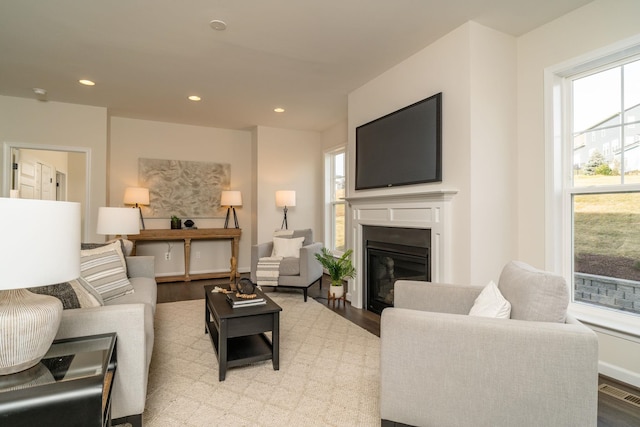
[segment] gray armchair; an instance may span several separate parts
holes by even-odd
[[[323,270],[321,265],[314,255],[320,252],[323,246],[322,242],[313,242],[313,234],[311,229],[305,229],[303,230],[294,230],[290,236],[278,236],[294,238],[304,237],[303,245],[299,253],[299,258],[287,257],[282,259],[279,266],[279,275],[277,279],[277,287],[302,289],[305,303],[307,300],[307,296],[308,288],[317,282],[322,286],[321,278],[323,274]],[[251,279],[254,283],[258,283],[257,271],[258,259],[271,256],[273,249],[273,242],[267,242],[257,245],[253,245],[251,249]]]
[[[511,262],[504,268],[497,288],[512,305],[511,320],[467,316],[483,287],[452,285],[412,281],[395,282],[395,306],[383,311],[381,319],[381,381],[380,412],[383,426],[407,425],[447,427],[480,426],[597,426],[598,343],[595,333],[566,313],[568,291],[562,278],[530,267],[523,263]]]

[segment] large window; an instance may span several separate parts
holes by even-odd
[[[561,152],[560,172],[554,176],[558,196],[554,201],[557,214],[555,228],[562,236],[559,257],[571,282],[573,304],[591,309],[633,316],[640,315],[640,56],[621,58],[611,57],[608,62],[601,58],[596,62],[556,77],[554,122],[558,137],[554,143],[562,145],[559,151],[557,145],[554,151]]]
[[[346,158],[345,149],[343,148],[327,153],[325,167],[327,180],[325,193],[327,201],[326,221],[326,246],[336,255],[340,255],[344,252],[346,247],[345,220],[345,168]]]

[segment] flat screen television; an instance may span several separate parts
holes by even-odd
[[[442,181],[442,92],[360,126],[356,128],[356,149],[355,190],[398,186]]]

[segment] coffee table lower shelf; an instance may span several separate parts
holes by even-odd
[[[273,352],[273,347],[271,342],[265,334],[258,334],[256,335],[242,336],[227,339],[226,347],[227,357],[226,363],[227,367],[234,367],[271,359]],[[207,330],[216,353],[219,363],[220,361],[219,334],[213,322],[207,322]]]

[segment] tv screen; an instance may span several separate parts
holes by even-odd
[[[356,190],[407,185],[442,181],[442,157],[441,153],[442,137],[441,112],[442,92],[382,117],[356,128]]]

